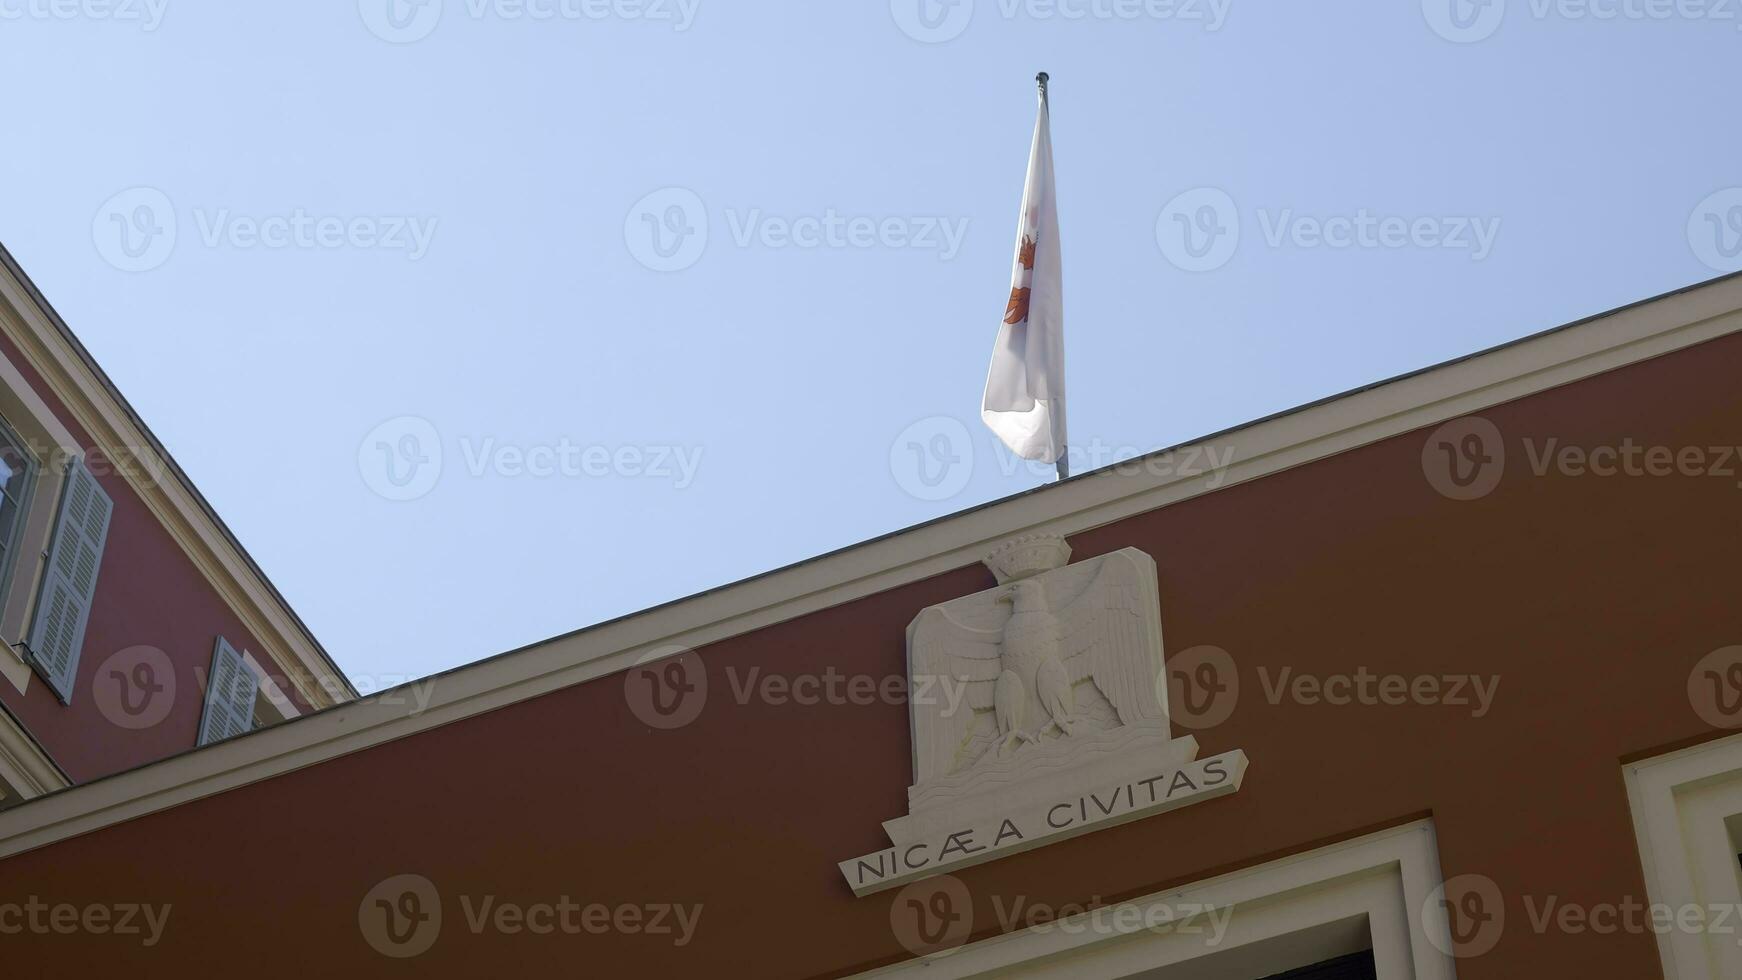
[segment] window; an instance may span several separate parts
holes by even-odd
[[[224,637],[219,637],[216,642],[207,687],[198,744],[202,746],[246,733],[257,727],[256,702],[261,685],[246,657],[235,649]]]
[[[27,650],[41,595],[41,581],[47,568],[45,560],[68,481],[68,459],[84,454],[80,444],[10,359],[0,354],[0,445],[4,446],[8,492],[0,496],[4,548],[0,550],[0,645],[0,676],[22,693],[42,666],[30,662]]]
[[[1662,907],[1675,928],[1655,931],[1664,975],[1669,980],[1712,980],[1742,976],[1742,945],[1737,942],[1734,910],[1742,904],[1742,875],[1730,858],[1742,850],[1742,735],[1732,735],[1627,766],[1624,770],[1650,898],[1654,906]]]
[[[24,647],[32,665],[65,705],[71,703],[88,618],[93,603],[113,502],[79,456],[67,459],[61,497],[41,581],[39,599]]]
[[[1376,966],[1373,953],[1369,950],[1346,956],[1340,957],[1286,973],[1273,975],[1269,980],[1377,980]]]
[[[1074,929],[1047,923],[894,965],[878,975],[923,980],[1014,973],[1035,980],[1082,980],[1141,977],[1145,980],[1363,980],[1455,980],[1447,920],[1435,894],[1442,883],[1433,824],[1423,820],[1075,916]]]
[[[10,586],[20,534],[29,505],[37,471],[37,462],[11,427],[0,419],[0,603]]]

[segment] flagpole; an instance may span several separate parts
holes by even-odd
[[[1069,478],[1068,446],[1061,446],[1059,456],[1056,462],[1057,479],[1061,481]],[[1043,107],[1049,107],[1048,98],[1048,85],[1050,78],[1048,72],[1041,71],[1036,77],[1040,100]]]
[[[1061,272],[1048,105],[1049,74],[1040,71],[1035,77],[1039,92],[1039,102],[1019,216],[1010,291],[993,351],[981,404],[981,418],[1003,445],[1020,458],[1054,463],[1059,481],[1071,477],[1066,432]]]

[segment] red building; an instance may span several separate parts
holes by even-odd
[[[1703,980],[1742,977],[1742,619],[1735,533],[1742,510],[1742,277],[1731,276],[624,618],[50,795],[0,814],[0,951],[23,976],[474,976],[1255,978],[1280,976],[1500,980],[1530,977]]]
[[[0,808],[187,751],[201,745],[331,706],[356,696],[342,674],[11,257],[0,248],[0,641]]]

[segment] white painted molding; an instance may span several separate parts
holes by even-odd
[[[419,698],[392,689],[268,729],[90,783],[0,815],[0,857],[289,771],[621,671],[677,646],[696,648],[973,564],[1000,542],[1026,533],[1075,534],[1227,486],[1253,480],[1742,330],[1742,275],[1731,276],[1154,454],[1175,459],[1210,445],[1231,453],[1234,461],[1223,475],[1158,466],[1099,470],[740,582],[556,638],[417,682]]]
[[[1441,882],[1433,824],[1424,820],[1101,909],[860,974],[864,977],[922,977],[926,980],[1020,976],[1029,980],[1113,980],[1141,975],[1146,980],[1207,980],[1268,975],[1372,947],[1380,980],[1455,980],[1454,960],[1434,944],[1429,935],[1445,935],[1444,910],[1428,900]],[[1225,917],[1225,931],[1218,937],[1212,927],[1217,913]]]
[[[1726,822],[1742,816],[1742,734],[1736,734],[1623,767],[1650,901],[1674,909],[1727,907],[1742,912],[1742,887],[1737,878],[1737,849]],[[1724,935],[1674,930],[1657,934],[1665,980],[1722,980],[1742,976],[1742,951],[1733,927]]]
[[[0,249],[0,327],[104,455],[115,461],[124,478],[271,657],[311,706],[325,707],[356,696],[349,683],[151,435],[7,253]]]
[[[27,800],[70,786],[69,780],[28,733],[22,730],[8,712],[0,711],[0,779]]]
[[[289,697],[249,650],[242,650],[242,656],[245,664],[255,676],[260,690],[272,710],[277,714],[279,723],[300,716],[300,711],[293,700]]]

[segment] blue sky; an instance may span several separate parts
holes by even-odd
[[[1073,442],[1089,450],[1079,467],[1174,443],[1742,267],[1742,135],[1733,110],[1742,10],[1737,0],[1514,0],[1260,5],[1233,0],[875,0],[851,3],[682,0],[344,0],[299,5],[159,0],[0,0],[0,235],[336,658],[365,690],[457,665],[1045,483],[997,449],[977,418],[984,372],[1005,299],[1038,70],[1051,72]]]

